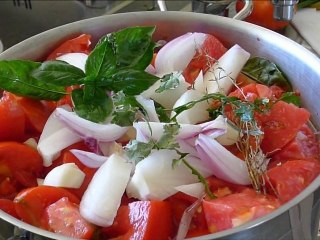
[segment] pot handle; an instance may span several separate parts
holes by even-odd
[[[250,15],[253,9],[253,7],[252,0],[245,0],[245,5],[233,18],[233,19],[242,20],[246,18],[246,17]]]
[[[165,0],[157,0],[157,3],[159,7],[160,11],[167,11],[167,8]]]

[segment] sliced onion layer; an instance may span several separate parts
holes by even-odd
[[[63,124],[76,133],[81,137],[85,139],[87,138],[91,138],[95,139],[99,141],[111,141],[116,140],[126,133],[128,127],[121,127],[115,124],[103,124],[95,123],[80,117],[73,112],[68,111],[62,108],[57,108],[55,112],[55,116],[64,123]]]
[[[244,185],[248,185],[251,183],[250,180],[246,164],[245,162],[234,155],[215,140],[201,133],[196,141],[196,148],[198,152],[199,156],[207,165],[213,171],[214,175],[226,181],[238,184]]]
[[[108,160],[108,157],[99,155],[94,153],[80,150],[75,149],[71,149],[70,152],[76,156],[81,163],[90,168],[98,168],[103,165],[102,164]]]
[[[62,55],[56,58],[56,60],[59,60],[64,61],[82,70],[83,71],[85,71],[85,66],[88,56],[87,54],[83,53],[68,53],[63,55]]]

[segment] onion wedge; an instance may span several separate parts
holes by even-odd
[[[245,162],[234,155],[226,149],[214,139],[211,138],[203,134],[200,134],[197,139],[195,145],[196,143],[196,148],[201,159],[212,170],[215,176],[229,182],[244,185],[248,185],[251,183],[246,164]]]
[[[80,203],[80,214],[88,221],[99,226],[106,227],[112,225],[118,209],[120,205],[122,196],[124,193],[130,177],[130,175],[133,165],[127,161],[127,159],[118,154],[112,154],[109,158],[97,171],[95,174],[83,196]]]

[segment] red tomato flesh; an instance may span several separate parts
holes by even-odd
[[[46,209],[46,214],[47,214],[49,230],[53,232],[61,234],[65,236],[70,237],[81,239],[90,239],[93,235],[95,230],[95,226],[88,222],[80,215],[79,206],[74,203],[69,201],[68,197],[64,197],[56,202],[50,205]]]

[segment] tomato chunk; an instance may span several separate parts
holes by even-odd
[[[9,214],[14,217],[18,218],[18,216],[15,209],[13,201],[8,199],[0,199],[0,210],[1,210]]]
[[[21,185],[26,187],[37,186],[37,182],[36,179],[39,174],[43,168],[43,161],[41,157],[37,151],[31,147],[21,143],[15,142],[0,142],[0,177],[7,177],[12,178],[17,180]]]
[[[72,39],[70,39],[64,42],[53,51],[51,53],[47,58],[47,60],[50,60],[55,59],[60,56],[67,53],[84,53],[88,54],[90,50],[89,48],[90,44],[91,35],[85,34],[84,34]]]
[[[35,226],[43,228],[48,230],[48,224],[47,220],[45,216],[45,211],[48,206],[62,198],[66,197],[72,202],[78,204],[80,202],[78,198],[67,190],[62,188],[55,187],[49,186],[37,186],[39,187],[28,188],[22,191],[15,197],[14,201],[15,209],[19,217],[24,221]]]
[[[304,189],[319,175],[320,171],[320,164],[318,160],[308,159],[310,160],[296,160],[288,161],[281,165],[273,168],[267,171],[267,176],[271,185],[269,185],[269,192],[275,194],[272,189],[275,189],[277,195],[282,202],[286,202],[290,200],[298,194]]]
[[[25,136],[25,115],[23,110],[16,100],[13,94],[3,91],[2,96],[0,100],[0,141],[20,141],[24,140]],[[1,97],[1,91],[0,94]]]
[[[204,200],[202,204],[209,230],[212,233],[223,230],[238,226],[249,221],[257,218],[267,214],[273,211],[280,206],[279,201],[274,197],[256,193],[253,189],[248,188],[243,191],[239,193],[232,194],[219,198],[211,200]]]
[[[102,229],[102,231],[107,238],[114,237],[119,237],[119,239],[135,239],[139,240],[170,239],[172,234],[171,209],[169,203],[162,201],[138,201],[127,204],[129,206],[121,206],[116,217],[112,226]]]
[[[79,207],[77,204],[70,202],[68,198],[65,197],[50,205],[46,209],[46,213],[48,218],[48,222],[49,230],[53,232],[61,234],[65,236],[70,237],[82,239],[89,239],[93,236],[95,229],[94,225],[86,221],[80,214]]]

